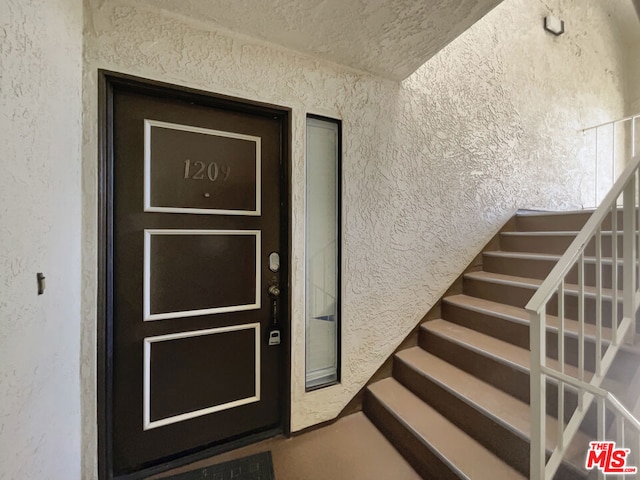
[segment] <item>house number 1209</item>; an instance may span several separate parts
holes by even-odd
[[[219,165],[215,162],[211,162],[207,166],[204,162],[196,161],[192,164],[190,160],[188,159],[184,161],[184,179],[189,179],[202,180],[206,178],[212,182],[214,182],[219,179],[226,181],[230,174],[230,165]]]

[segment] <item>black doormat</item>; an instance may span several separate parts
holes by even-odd
[[[164,478],[163,480],[275,480],[272,463],[271,452],[268,451],[215,465],[202,468]]]

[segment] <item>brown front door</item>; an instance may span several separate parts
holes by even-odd
[[[283,296],[268,295],[269,287],[280,289],[286,255],[282,230],[282,181],[284,116],[236,104],[164,91],[160,93],[116,86],[112,90],[111,132],[113,160],[112,227],[112,466],[115,476],[135,471],[252,434],[282,427],[284,333],[281,316]]]

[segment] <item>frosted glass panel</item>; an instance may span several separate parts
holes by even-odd
[[[340,126],[337,121],[317,118],[307,118],[306,187],[306,251],[305,256],[306,278],[306,388],[310,389],[337,382],[339,377],[340,251]]]

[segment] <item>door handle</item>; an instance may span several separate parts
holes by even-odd
[[[269,296],[277,300],[280,294],[280,290],[278,286],[274,284],[269,287],[268,292]]]

